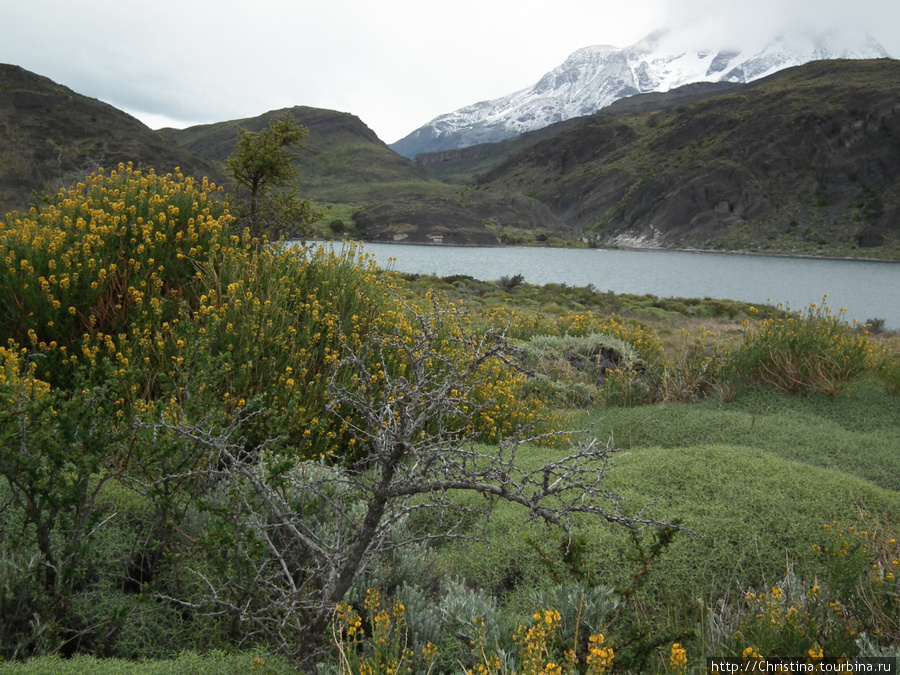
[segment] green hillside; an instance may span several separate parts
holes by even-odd
[[[420,165],[393,152],[360,120],[351,114],[306,107],[296,107],[285,110],[272,111],[258,117],[193,127],[184,130],[164,129],[163,133],[187,148],[221,165],[230,153],[240,128],[258,132],[277,116],[288,112],[310,131],[305,143],[308,150],[300,159],[301,169],[296,184],[300,192],[328,210],[323,227],[336,217],[342,219],[353,234],[369,240],[426,243],[496,245],[499,240],[484,224],[492,218],[525,229],[545,228],[549,231],[557,227],[556,220],[543,205],[527,197],[474,190],[468,187],[450,185],[431,177]]]

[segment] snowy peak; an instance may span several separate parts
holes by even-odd
[[[660,29],[631,46],[621,49],[605,45],[585,47],[573,52],[564,63],[547,73],[533,86],[503,97],[474,104],[438,117],[390,147],[408,158],[421,153],[471,146],[479,143],[499,141],[561,121],[594,113],[619,99],[641,93],[660,92],[695,82],[749,82],[772,74],[780,70],[812,61],[837,58],[865,59],[889,57],[882,46],[867,36],[852,39],[832,33],[818,34],[780,34],[761,48],[743,49],[687,49],[679,47],[677,36]]]
[[[772,74],[787,67],[795,66],[818,60],[837,59],[854,59],[889,58],[888,54],[880,44],[868,37],[856,44],[838,43],[835,35],[829,34],[822,36],[791,36],[782,34],[766,45],[764,49],[745,58],[740,52],[732,61],[731,67],[720,79],[724,81],[741,82],[749,82]]]

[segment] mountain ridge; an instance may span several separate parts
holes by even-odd
[[[159,173],[168,173],[179,167],[187,174],[206,175],[220,183],[221,173],[216,166],[152,130],[134,117],[101,101],[81,95],[47,78],[11,64],[0,64],[0,127],[3,131],[0,149],[0,214],[25,209],[38,197],[52,196],[62,187],[69,187],[100,167],[114,168],[121,162],[131,161],[143,168],[153,168]]]
[[[851,45],[842,37],[827,33],[819,35],[780,33],[759,51],[724,49],[684,49],[675,43],[677,36],[666,30],[657,30],[629,47],[620,49],[606,45],[584,47],[573,52],[563,63],[547,73],[532,86],[502,97],[473,104],[439,116],[390,146],[399,154],[412,158],[420,154],[503,140],[564,120],[592,114],[618,100],[638,94],[667,91],[686,84],[705,81],[750,82],[788,67],[816,60],[835,58],[885,58],[889,55],[879,44],[867,36]]]
[[[160,134],[149,130],[130,116],[21,69],[0,67],[0,124],[11,132],[0,135],[0,153],[6,160],[0,175],[17,178],[17,209],[35,202],[33,191],[50,195],[58,182],[70,185],[84,178],[86,163],[100,158],[108,168],[116,158],[164,171],[167,163],[195,176],[214,176],[231,149],[238,127],[262,129],[270,118],[288,111],[309,127],[311,153],[300,159],[299,190],[331,211],[319,229],[326,237],[339,230],[366,241],[468,245],[526,244],[615,246],[717,250],[900,259],[900,60],[819,61],[787,69],[750,83],[700,83],[620,100],[595,115],[563,121],[501,142],[434,154],[432,164],[412,162],[391,151],[362,121],[350,114],[299,106],[254,117]],[[201,154],[176,146],[173,137]]]
[[[300,170],[293,185],[306,197],[339,213],[348,213],[347,222],[329,215],[330,220],[340,220],[355,235],[373,241],[437,244],[496,246],[500,240],[483,225],[487,219],[494,218],[526,228],[558,225],[545,206],[522,195],[462,194],[470,191],[435,180],[418,164],[393,152],[362,120],[352,114],[302,106],[266,112],[258,117],[195,126],[183,130],[163,129],[164,134],[214,162],[222,163],[232,150],[240,127],[252,131],[262,130],[277,117],[288,113],[308,130],[309,136],[302,142],[308,151],[299,160]]]

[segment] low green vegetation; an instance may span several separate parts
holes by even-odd
[[[900,533],[896,524],[900,505],[900,349],[892,334],[873,335],[822,306],[798,312],[720,300],[617,295],[558,285],[532,286],[515,277],[488,282],[460,276],[440,279],[381,271],[355,246],[295,246],[255,238],[236,224],[213,184],[123,167],[88,177],[42,211],[5,219],[0,237],[0,672],[519,673],[704,672],[706,656],[827,658],[900,654]]]
[[[151,660],[139,661],[79,655],[65,659],[58,656],[51,656],[35,658],[23,663],[0,663],[0,673],[14,673],[18,675],[72,675],[78,673],[90,673],[94,675],[244,675],[248,673],[258,673],[262,675],[289,675],[297,672],[282,659],[265,657],[258,654],[235,654],[213,651],[208,653],[187,652],[168,660]]]

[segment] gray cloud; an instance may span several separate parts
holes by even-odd
[[[855,0],[851,3],[844,0],[757,0],[750,2],[735,0],[669,0],[663,20],[680,33],[683,40],[708,43],[713,47],[760,47],[781,31],[803,31],[817,33],[828,31],[844,35],[849,39],[868,34],[881,42],[891,55],[900,55],[900,37],[895,28],[900,20],[900,4],[890,0]]]
[[[663,24],[672,26],[685,46],[723,46],[766,41],[783,28],[868,30],[895,56],[900,56],[900,4],[893,0],[854,0],[853,5],[835,0],[632,0],[556,0],[551,11],[543,0],[521,0],[514,4],[475,0],[459,0],[450,4],[433,0],[394,0],[388,8],[370,0],[257,0],[253,4],[231,0],[157,0],[151,5],[110,0],[83,0],[77,4],[52,0],[22,1],[4,9],[4,39],[0,44],[0,61],[20,65],[91,97],[96,97],[158,124],[188,124],[246,117],[289,105],[310,105],[355,113],[389,143],[438,115],[481,100],[500,96],[530,85],[580,47],[596,44],[629,45]]]

